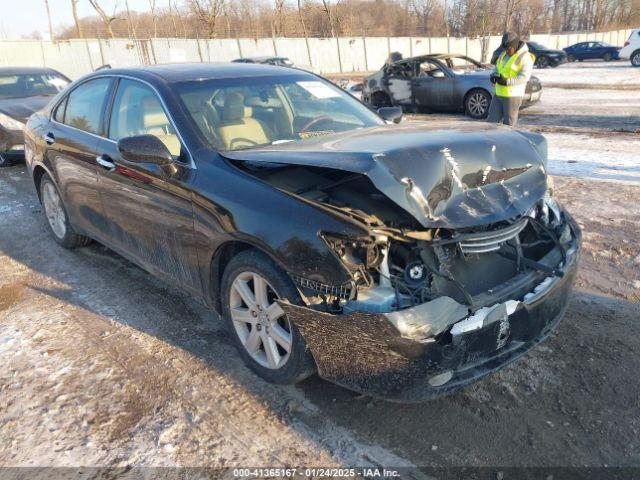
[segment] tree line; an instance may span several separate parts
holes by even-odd
[[[464,36],[475,37],[500,34],[507,29],[515,30],[522,34],[576,31],[599,31],[640,26],[640,0],[180,0],[163,0],[160,7],[158,0],[148,0],[149,8],[143,12],[130,10],[128,0],[65,0],[70,2],[74,23],[55,32],[55,39],[84,38],[118,38],[143,39],[156,37],[203,38],[321,37],[352,36]],[[96,14],[82,18],[78,16],[78,2],[88,2]],[[48,0],[43,0],[48,13]]]

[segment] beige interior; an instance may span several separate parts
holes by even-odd
[[[225,149],[235,149],[254,146],[269,143],[268,137],[264,127],[258,120],[251,118],[252,110],[250,107],[245,107],[243,97],[240,93],[234,92],[227,95],[224,100],[221,125],[218,129],[218,135]]]
[[[144,133],[150,134],[156,136],[162,141],[173,156],[180,156],[181,150],[180,142],[178,136],[174,133],[169,121],[162,107],[155,97],[148,97],[143,102],[142,108],[143,114],[143,125]]]

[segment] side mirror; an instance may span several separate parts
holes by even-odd
[[[391,121],[396,124],[400,122],[403,116],[403,112],[401,107],[382,107],[377,110],[378,115],[382,118],[387,121]]]
[[[120,155],[126,160],[133,163],[150,163],[155,164],[161,167],[169,167],[173,165],[173,157],[164,143],[158,137],[148,134],[144,134],[123,138],[118,141],[117,145]]]

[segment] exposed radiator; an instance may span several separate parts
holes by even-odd
[[[465,254],[473,254],[490,252],[500,249],[502,244],[516,237],[526,226],[528,222],[528,217],[525,217],[515,223],[504,228],[488,231],[464,235],[464,239],[459,242],[460,247]]]

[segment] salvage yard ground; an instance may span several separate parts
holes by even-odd
[[[556,193],[584,229],[584,252],[574,298],[556,333],[515,364],[452,396],[417,405],[394,404],[357,395],[314,377],[293,388],[266,384],[244,367],[217,318],[189,297],[159,281],[98,244],[68,252],[52,241],[24,164],[0,170],[0,466],[51,465],[311,466],[352,465],[489,466],[640,466],[640,403],[637,374],[640,369],[640,241],[640,135],[625,127],[619,131],[608,127],[613,123],[624,126],[629,116],[640,117],[639,90],[546,89],[541,103],[525,112],[522,127],[543,131],[549,140],[550,169],[556,176]],[[568,120],[571,96],[580,104],[580,122]],[[571,64],[549,72],[586,68]],[[583,98],[590,93],[602,103]]]

